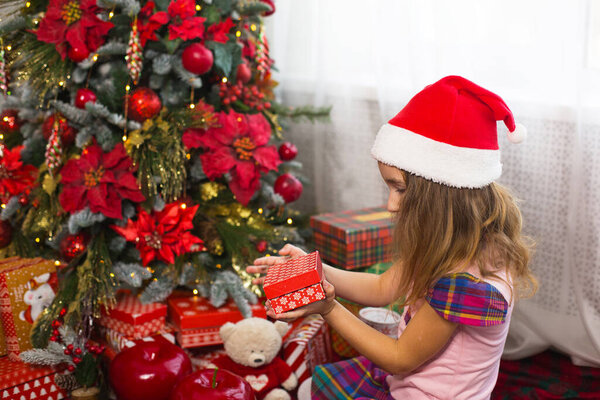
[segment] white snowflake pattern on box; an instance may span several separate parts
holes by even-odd
[[[295,292],[278,297],[270,300],[271,306],[277,314],[292,310],[298,307],[324,299],[325,295],[321,283],[318,283],[311,286],[299,290]]]

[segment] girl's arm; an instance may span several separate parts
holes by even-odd
[[[346,341],[360,353],[383,369],[393,374],[408,374],[433,357],[444,347],[455,331],[457,324],[446,320],[437,314],[429,304],[425,303],[413,317],[401,336],[397,339],[391,338],[377,331],[360,320],[335,300],[335,291],[333,286],[325,280],[323,284],[327,296],[326,299],[283,314],[275,314],[267,301],[267,315],[273,318],[283,320],[292,320],[309,314],[318,313],[322,315],[329,325],[335,329]]]

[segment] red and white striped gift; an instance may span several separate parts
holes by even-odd
[[[41,400],[58,400],[67,398],[67,392],[59,388],[54,381],[55,369],[47,367],[36,367],[20,362],[11,361],[6,357],[0,359],[0,400],[28,400],[32,399]]]
[[[283,340],[283,360],[290,366],[297,376],[299,383],[309,378],[317,365],[327,363],[332,361],[332,357],[329,333],[326,322],[319,315],[311,315],[302,320],[298,323],[294,323],[290,331]]]
[[[219,334],[220,327],[211,327],[209,328],[187,329],[177,332],[177,340],[181,348],[188,348],[201,347],[222,344],[223,342]]]
[[[109,310],[103,314],[100,321],[101,325],[114,331],[122,333],[135,339],[140,339],[154,334],[164,329],[167,311],[167,305],[159,303],[142,304],[136,296],[128,294],[120,298],[115,307]]]

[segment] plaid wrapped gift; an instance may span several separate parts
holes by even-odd
[[[109,310],[105,310],[100,320],[100,324],[105,327],[117,332],[122,333],[134,339],[140,339],[151,335],[158,332],[165,327],[165,323],[167,311],[167,305],[160,303],[156,303],[142,304],[138,298],[131,294],[124,294],[118,301],[115,307]]]
[[[67,398],[67,393],[56,385],[54,381],[56,370],[49,367],[36,367],[17,361],[11,361],[6,357],[0,359],[0,400],[28,400],[32,399],[41,400],[58,400]]]
[[[322,265],[318,251],[288,261],[284,263],[271,266],[268,271],[263,287],[266,295],[276,313],[281,313],[287,311],[324,299],[325,295],[321,283],[323,276],[322,269]]]
[[[227,322],[234,323],[244,318],[233,300],[218,308],[214,307],[207,299],[199,296],[191,296],[183,297],[179,294],[168,299],[169,316],[171,321],[175,326],[177,330],[177,341],[182,348],[190,348],[223,344],[219,334],[220,327]],[[266,318],[266,312],[262,304],[251,305],[253,317]]]
[[[323,214],[311,217],[310,224],[314,231],[314,241],[316,246],[322,254],[324,260],[334,265],[348,270],[366,267],[376,263],[391,261],[392,253],[392,238],[393,224],[390,213],[383,208],[377,207],[365,209]]]
[[[314,369],[317,365],[327,363],[332,361],[332,357],[329,333],[326,322],[318,315],[311,315],[303,319],[295,321],[287,335],[283,339],[283,347],[282,352],[284,361],[292,368],[298,379],[299,384],[311,376]]]

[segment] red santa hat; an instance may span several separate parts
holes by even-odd
[[[412,98],[400,112],[379,130],[371,151],[374,158],[385,164],[399,168],[436,182],[459,188],[480,188],[489,184],[501,176],[502,168],[497,137],[496,121],[503,120],[509,131],[508,137],[511,142],[518,143],[526,138],[526,130],[524,126],[515,122],[511,111],[499,96],[459,76],[448,76],[428,86]]]

